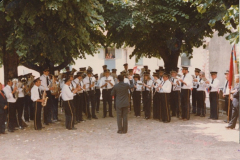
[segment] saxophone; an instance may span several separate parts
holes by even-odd
[[[42,101],[42,106],[45,107],[47,103],[48,98],[46,92],[45,88],[42,96],[43,103]]]

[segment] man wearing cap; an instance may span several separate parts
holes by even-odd
[[[163,76],[163,83],[159,85],[159,91],[161,99],[160,104],[160,110],[162,121],[165,123],[167,123],[171,121],[170,111],[169,104],[169,98],[171,91],[172,85],[170,81],[169,80],[169,75],[166,73],[164,73]]]
[[[103,67],[102,65],[103,71],[100,75],[100,80],[103,76],[104,78],[105,72],[106,69],[107,71],[107,65],[103,65]]]
[[[235,83],[236,83],[234,87],[231,92],[232,96],[231,98],[232,100],[232,115],[228,125],[226,128],[229,129],[234,129],[236,125],[238,119],[239,113],[239,74],[236,74],[235,77]]]
[[[165,69],[164,68],[160,66],[159,69],[159,78],[162,82],[163,80],[163,76]]]
[[[161,83],[161,82],[158,77],[159,76],[158,73],[154,73],[153,76],[154,77],[153,82],[153,86],[152,84],[153,90],[153,119],[160,119],[160,113],[159,102],[160,104],[159,98],[160,94],[159,96],[159,92],[157,92],[158,88]]]
[[[92,76],[92,70],[90,69],[88,70],[87,71],[87,76],[83,79],[83,83],[86,91],[87,91],[87,97],[86,95],[87,101],[87,111],[88,119],[91,120],[91,118],[98,119],[96,115],[95,114],[95,95],[94,95],[95,93],[94,88],[96,80],[95,77]],[[90,111],[90,102],[91,104],[91,114]]]
[[[145,112],[145,119],[149,119],[151,115],[151,95],[153,82],[150,77],[150,73],[149,72],[145,72],[144,76],[143,87],[142,95],[143,101],[143,109]]]
[[[232,104],[231,106],[232,103],[230,98],[230,104],[229,106],[228,104],[230,96],[229,98],[229,85],[228,87],[229,81],[229,72],[228,70],[224,73],[225,75],[225,79],[226,79],[224,83],[223,90],[223,96],[225,100],[225,106],[224,110],[225,110],[227,115],[229,115],[229,117],[227,120],[223,121],[227,123],[228,123],[228,119],[229,119],[230,122],[231,118],[232,106],[231,108]],[[228,113],[229,110],[229,114]]]
[[[133,78],[134,78],[133,85],[134,83],[133,98],[133,104],[134,112],[136,117],[140,117],[141,113],[141,97],[142,85],[142,81],[140,81],[140,77],[137,73]]]
[[[199,72],[202,71],[198,68],[195,68],[195,75],[193,79],[193,83],[192,96],[192,113],[195,114],[196,114],[197,102],[197,83],[199,80]]]
[[[219,111],[218,102],[219,97],[218,93],[219,85],[219,80],[217,78],[217,72],[215,71],[211,71],[213,72],[210,72],[212,80],[211,78],[211,80],[206,82],[208,88],[210,101],[210,115],[209,119],[217,120],[218,118]]]
[[[110,72],[109,70],[105,70],[105,76],[101,78],[100,85],[98,85],[102,88],[103,102],[103,117],[104,119],[107,115],[107,110],[106,106],[108,102],[109,110],[108,108],[109,113],[109,117],[113,117],[112,112],[112,99],[111,92],[113,87],[115,83],[114,84],[114,80],[112,76],[110,76]]]
[[[175,69],[171,71],[171,78],[170,80],[171,84],[172,84],[170,97],[171,101],[170,103],[172,112],[172,116],[177,116],[178,119],[181,115],[181,91],[180,93],[181,89],[181,86],[179,80],[178,82],[177,73],[177,69]]]
[[[96,80],[95,87],[95,96],[96,108],[96,112],[99,113],[100,99],[101,95],[100,84],[100,79],[98,78],[98,74],[95,74],[94,76]]]
[[[181,78],[179,80],[181,83],[181,99],[182,115],[182,120],[186,121],[190,119],[190,97],[192,85],[192,77],[188,72],[188,67],[183,66],[182,68],[182,72],[183,74]]]
[[[4,88],[3,90],[6,96],[8,104],[8,130],[9,132],[13,132],[15,127],[16,119],[17,121],[16,116],[16,103],[15,92],[17,91],[17,87],[16,85],[13,89],[13,83],[11,79],[10,78],[7,82],[7,84]]]
[[[129,103],[130,107],[130,112],[131,110],[132,102],[131,104],[132,95],[132,93],[133,95],[132,90],[130,90],[129,100],[130,104]],[[129,73],[128,78],[129,76],[133,77],[133,69],[128,69]]]
[[[195,116],[205,117],[205,109],[206,111],[205,105],[206,107],[205,102],[206,95],[205,93],[206,89],[206,85],[205,80],[206,82],[205,74],[204,72],[200,72],[199,75],[199,80],[195,83],[197,83],[197,111]]]
[[[45,68],[43,72],[43,74],[40,78],[41,82],[41,86],[39,87],[42,92],[45,90],[46,90],[47,96],[50,99],[47,102],[46,106],[44,108],[44,121],[45,125],[49,125],[49,123],[52,123],[51,118],[51,113],[52,103],[51,98],[52,96],[50,90],[53,90],[53,88],[49,88],[50,84],[51,84],[49,76],[49,69],[47,68]]]
[[[41,117],[42,105],[43,99],[42,101],[42,96],[40,92],[39,86],[41,85],[41,80],[38,78],[37,78],[33,81],[34,85],[31,90],[31,100],[33,101],[34,111],[35,109],[34,114],[34,129],[37,130],[41,130],[42,128]]]
[[[65,121],[66,129],[71,130],[76,130],[76,128],[74,126],[74,106],[73,102],[74,94],[76,94],[76,93],[79,89],[79,87],[78,87],[73,90],[71,90],[70,86],[71,82],[70,77],[68,77],[65,79],[65,83],[63,87],[61,93],[62,91],[61,97],[62,95],[63,103],[63,107],[65,110]]]
[[[121,72],[125,72],[126,76],[125,74],[125,77],[128,77],[129,73],[128,68],[128,63],[126,63],[122,66],[124,66],[124,70]]]
[[[30,73],[31,74],[27,74],[25,75],[27,79],[25,90],[25,101],[24,112],[24,116],[25,122],[29,122],[29,120],[34,120],[34,112],[33,103],[31,99],[31,89],[34,84],[33,85],[34,76]]]

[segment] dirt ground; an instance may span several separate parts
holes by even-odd
[[[163,123],[152,119],[148,120],[143,119],[143,111],[141,119],[134,117],[133,110],[129,115],[129,130],[127,134],[117,134],[116,112],[113,117],[102,118],[102,112],[98,113],[98,120],[87,120],[76,125],[77,130],[66,130],[64,126],[64,114],[60,112],[60,117],[61,121],[51,124],[40,131],[33,130],[33,122],[28,123],[29,126],[24,130],[18,130],[13,133],[9,133],[4,135],[0,135],[0,160],[66,160],[70,159],[83,160],[101,160],[105,159],[114,160],[181,160],[193,159],[196,160],[200,159],[221,160],[240,160],[239,130],[238,132],[239,125],[233,130],[224,129],[227,124],[222,121],[226,119],[226,115],[220,115],[220,119],[216,121],[207,119],[209,115],[209,112],[205,118],[197,117],[192,114],[190,121],[181,121],[174,117],[170,123]]]

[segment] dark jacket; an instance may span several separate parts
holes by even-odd
[[[119,82],[118,84],[114,85],[113,89],[111,93],[112,96],[116,95],[116,107],[119,108],[128,107],[129,105],[129,92],[128,90],[134,87],[133,86],[132,81],[131,80],[130,83],[131,85],[128,84],[123,82]]]
[[[232,104],[234,107],[239,107],[239,85],[236,85],[234,88],[234,90],[237,89],[237,92],[233,93],[233,97]]]
[[[2,95],[1,93],[0,96],[0,114],[3,114],[4,112],[4,108],[7,104],[7,100],[6,96],[4,94],[5,97],[5,99]],[[3,95],[4,93],[2,90]]]

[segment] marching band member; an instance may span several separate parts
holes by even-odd
[[[128,63],[126,63],[122,66],[124,66],[124,70],[121,72],[125,72],[126,76],[125,74],[125,78],[128,77],[129,73],[128,68]],[[124,83],[125,83],[125,82],[124,81]]]
[[[1,83],[0,84],[0,134],[5,134],[5,125],[7,110],[8,104],[6,96],[4,93],[3,89],[2,91],[2,87],[3,87]]]
[[[65,121],[66,129],[70,130],[74,130],[78,129],[74,127],[74,113],[73,113],[74,111],[73,98],[75,94],[78,90],[80,88],[75,88],[72,92],[72,89],[70,87],[71,82],[70,77],[67,77],[65,80],[65,84],[62,89],[62,96],[61,94],[63,101],[63,106],[65,110]]]
[[[108,103],[109,109],[108,108],[109,113],[109,117],[113,117],[112,112],[112,99],[111,92],[113,87],[115,83],[114,84],[114,80],[112,76],[110,76],[110,72],[109,70],[105,70],[105,76],[101,78],[99,87],[102,88],[103,102],[103,118],[105,118],[107,114],[106,104]]]
[[[4,88],[3,90],[6,96],[8,104],[8,131],[10,132],[14,132],[14,129],[17,121],[16,116],[16,103],[15,94],[17,91],[17,87],[16,85],[13,89],[13,83],[11,79],[10,78],[7,82],[7,84]]]
[[[195,114],[196,114],[197,108],[197,83],[199,80],[199,72],[202,71],[198,68],[195,68],[195,75],[193,79],[193,83],[192,96],[192,113]]]
[[[164,69],[162,66],[159,66],[159,78],[162,82],[163,80],[163,75],[165,70]]]
[[[170,122],[171,120],[169,104],[169,98],[171,91],[172,85],[170,81],[169,80],[169,75],[166,73],[164,73],[163,76],[163,83],[159,85],[159,91],[161,99],[160,103],[161,117],[163,122],[166,123]]]
[[[103,76],[104,78],[105,72],[106,69],[107,71],[107,65],[103,65],[103,67],[102,65],[103,71],[100,75],[100,80]]]
[[[86,89],[88,95],[87,98],[87,109],[88,119],[91,120],[91,118],[98,119],[96,115],[95,114],[95,98],[94,94],[95,90],[94,92],[95,81],[96,81],[95,77],[92,76],[92,69],[88,69],[87,72],[87,76],[83,79],[83,83]],[[90,111],[90,102],[91,104],[91,114]]]
[[[144,76],[143,87],[142,95],[143,97],[143,105],[145,113],[145,119],[149,119],[151,115],[151,94],[153,81],[151,79],[149,75],[151,74],[149,72],[145,72]]]
[[[209,95],[210,101],[210,115],[209,119],[217,120],[218,118],[219,111],[218,102],[219,97],[218,93],[219,85],[220,84],[218,79],[217,78],[217,72],[213,71],[211,72],[210,72],[212,79],[210,80],[211,82],[211,84],[208,80],[206,83],[209,91],[210,91]]]
[[[181,95],[180,93],[181,89],[181,85],[179,81],[178,82],[177,73],[177,69],[175,69],[171,71],[171,77],[170,81],[172,85],[171,94],[170,93],[171,99],[170,97],[171,101],[170,103],[171,103],[172,116],[177,116],[178,119],[181,115]]]
[[[205,103],[206,95],[205,93],[206,89],[206,85],[205,80],[206,82],[205,74],[204,72],[200,72],[199,75],[199,80],[196,79],[193,81],[197,82],[197,109],[196,116],[205,117]]]
[[[190,97],[192,85],[192,77],[188,72],[188,67],[183,66],[182,69],[182,73],[183,73],[182,77],[178,80],[181,82],[181,99],[182,115],[182,120],[186,121],[190,119]]]
[[[78,94],[74,94],[73,99],[73,105],[74,107],[72,111],[73,111],[74,119],[74,124],[79,123],[80,123],[79,116],[80,112],[79,111],[79,102],[78,104],[79,100],[79,96],[76,95]],[[72,76],[69,77],[71,82],[70,85],[70,87],[72,91],[79,87],[79,78],[77,78],[81,76],[79,75],[75,75],[74,77]]]
[[[133,98],[133,102],[134,112],[136,117],[140,117],[141,115],[141,99],[142,85],[142,81],[140,81],[140,77],[137,73],[133,78],[134,78],[133,84],[134,84]]]
[[[40,78],[37,78],[33,81],[34,85],[31,90],[31,100],[33,101],[33,105],[35,109],[34,118],[34,129],[36,130],[40,130],[44,127],[42,127],[41,119],[42,103],[43,101],[42,96],[40,92],[41,81]]]
[[[159,76],[158,73],[154,73],[153,75],[153,79],[154,77],[152,88],[153,86],[153,119],[159,119],[160,117],[159,102],[160,104],[159,97],[159,93],[157,91],[158,86],[162,83],[161,82],[158,77]]]
[[[96,112],[99,113],[100,99],[101,95],[100,84],[101,79],[98,78],[98,74],[95,74],[94,77],[96,78],[95,89],[95,96],[96,108]]]
[[[19,89],[17,89],[18,91],[18,97],[16,103],[16,107],[17,115],[19,116],[17,116],[19,127],[20,129],[24,129],[23,124],[22,116],[23,114],[24,104],[25,106],[24,102],[24,98],[25,96],[24,91],[24,87],[25,87],[22,81],[22,76],[19,76],[19,80],[16,87]]]
[[[223,96],[225,100],[225,106],[224,110],[225,110],[227,115],[229,115],[229,119],[227,116],[227,120],[223,121],[227,123],[229,123],[227,122],[231,120],[232,108],[232,104],[231,106],[232,102],[230,98],[230,106],[228,105],[230,96],[229,95],[229,85],[228,87],[229,81],[229,70],[226,70],[225,74],[224,72],[225,78],[227,80],[225,80],[223,88]],[[229,110],[229,114],[228,112]]]
[[[117,84],[118,83],[117,74],[117,69],[112,69],[112,74],[111,74],[114,80],[114,83]],[[116,112],[116,95],[114,95],[114,108]]]
[[[49,69],[47,68],[45,68],[43,72],[43,74],[44,75],[40,76],[41,84],[41,86],[39,87],[42,92],[45,90],[46,90],[47,96],[48,97],[50,98],[51,97],[51,92],[49,91],[53,89],[51,88],[49,88],[51,81],[50,83],[49,73]],[[49,125],[49,123],[52,123],[51,118],[51,112],[52,104],[50,99],[47,102],[46,106],[44,108],[44,123],[45,125]]]

